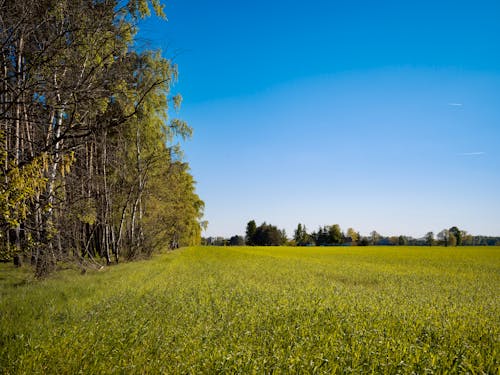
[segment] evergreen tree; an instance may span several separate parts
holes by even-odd
[[[255,239],[257,228],[255,220],[252,220],[247,223],[246,231],[246,235],[245,239],[246,245],[251,246],[255,245]]]
[[[304,246],[309,245],[312,243],[312,239],[310,235],[307,232],[306,226],[299,223],[294,233],[294,240],[296,245],[299,246]]]

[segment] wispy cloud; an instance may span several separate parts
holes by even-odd
[[[470,152],[460,153],[457,155],[464,156],[477,156],[486,154],[486,153],[482,151],[478,151],[476,152]]]
[[[463,103],[462,103],[451,102],[447,104],[450,106],[459,107],[463,106]]]

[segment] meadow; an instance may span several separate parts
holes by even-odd
[[[150,260],[124,264],[82,274],[75,270],[63,270],[43,281],[34,281],[29,267],[19,270],[8,264],[0,264],[0,374],[32,373],[48,374],[155,373],[179,374],[220,373],[335,373],[409,374],[444,373],[499,374],[500,332],[500,247],[431,248],[409,247],[326,247],[320,248],[192,247],[156,256]]]

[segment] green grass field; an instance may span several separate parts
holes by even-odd
[[[156,257],[152,260],[126,264],[81,275],[76,271],[63,271],[42,282],[33,281],[29,269],[16,270],[10,265],[0,264],[0,373],[55,373],[59,374],[140,373],[343,373],[406,374],[444,373],[499,374],[500,302],[500,248],[336,247],[314,248],[229,248],[198,247],[184,249]]]

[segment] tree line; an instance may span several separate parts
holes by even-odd
[[[52,271],[60,260],[71,260],[87,267],[102,258],[107,263],[147,256],[167,242],[171,248],[200,243],[203,203],[195,192],[195,184],[187,163],[182,160],[178,140],[190,137],[193,130],[183,121],[169,116],[180,107],[182,97],[171,92],[178,75],[177,66],[157,51],[137,49],[136,40],[138,20],[153,13],[164,18],[163,9],[158,0],[18,0],[0,2],[1,81],[0,86],[0,155],[1,159],[0,204],[0,260],[13,260],[18,265],[26,259],[35,266],[37,276],[42,276]]]
[[[236,235],[227,239],[223,237],[203,238],[202,243],[206,245],[229,246],[280,246],[284,245],[289,246],[378,246],[451,246],[500,246],[500,237],[474,236],[455,226],[448,229],[444,229],[435,235],[434,232],[429,232],[420,239],[402,235],[394,236],[384,236],[373,230],[368,236],[363,236],[353,228],[349,228],[344,233],[338,224],[321,226],[315,231],[309,233],[305,225],[299,223],[291,239],[287,238],[286,232],[271,224],[263,223],[258,227],[253,219],[247,223],[245,236]]]

